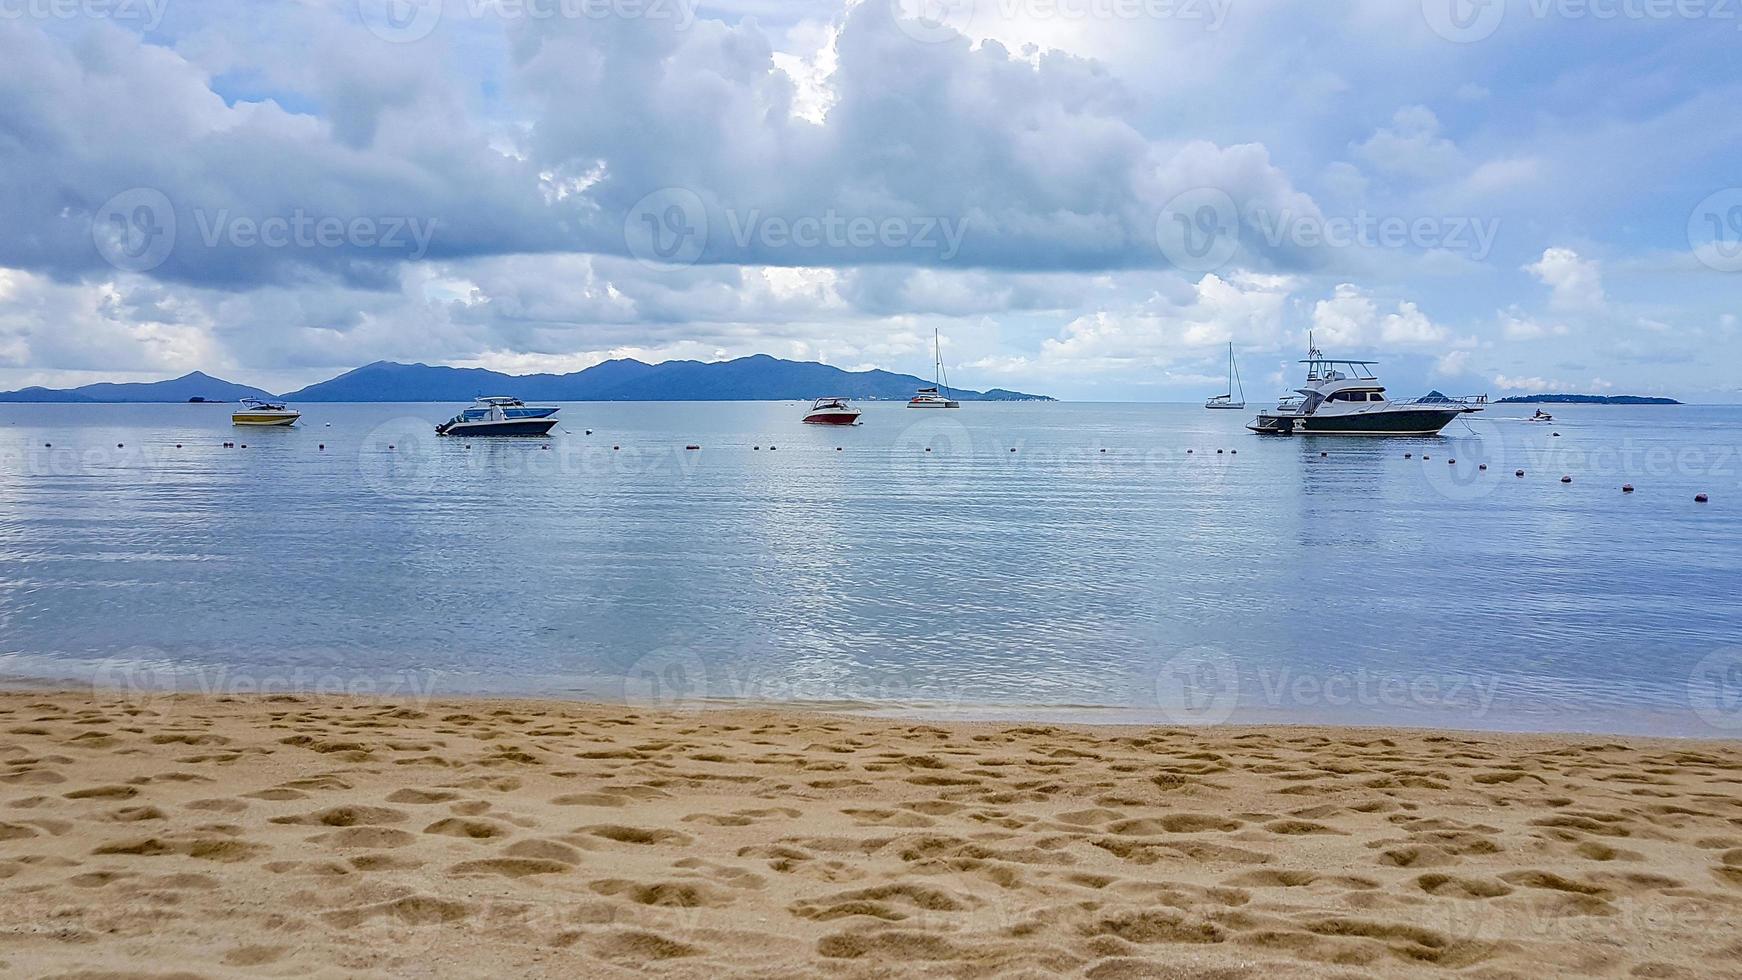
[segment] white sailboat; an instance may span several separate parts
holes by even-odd
[[[948,397],[947,378],[941,359],[941,343],[936,329],[934,329],[934,386],[919,389],[908,404],[907,408],[959,408],[961,403]]]
[[[1234,355],[1232,342],[1228,346],[1228,393],[1213,396],[1206,401],[1204,407],[1208,409],[1245,409],[1243,386],[1240,382]],[[1239,390],[1239,401],[1234,399],[1235,390]]]

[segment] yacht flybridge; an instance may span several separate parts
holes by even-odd
[[[555,417],[560,408],[547,406],[527,406],[520,399],[506,396],[485,396],[475,399],[475,404],[436,428],[437,435],[470,436],[500,435],[517,436],[543,436],[560,421]]]
[[[1376,362],[1328,358],[1314,346],[1308,351],[1306,384],[1296,389],[1300,399],[1286,398],[1276,409],[1261,412],[1246,428],[1262,434],[1433,435],[1459,415],[1481,411],[1487,400],[1486,394],[1454,398],[1436,393],[1417,399],[1391,400],[1372,369]]]

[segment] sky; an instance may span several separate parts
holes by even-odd
[[[953,383],[1091,400],[1191,401],[1222,390],[1231,342],[1249,400],[1264,401],[1298,382],[1309,334],[1330,355],[1375,359],[1394,393],[1662,393],[1694,402],[1742,402],[1742,3],[1718,0],[501,0],[0,0],[0,388],[166,378],[194,370],[283,391],[383,358],[523,372],[577,370],[613,357],[716,360],[756,353],[929,376],[935,330]]]

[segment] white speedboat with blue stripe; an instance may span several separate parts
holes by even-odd
[[[560,408],[552,406],[529,406],[517,398],[506,396],[485,396],[475,399],[475,404],[436,428],[437,435],[468,436],[504,435],[509,436],[544,436],[560,421],[555,417]]]

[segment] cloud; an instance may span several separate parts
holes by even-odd
[[[1424,106],[1416,105],[1397,109],[1390,126],[1377,129],[1367,140],[1353,147],[1355,153],[1380,171],[1389,175],[1417,178],[1440,178],[1456,172],[1463,166],[1463,155],[1452,141],[1440,136],[1440,123],[1434,112]]]
[[[1550,247],[1544,251],[1540,260],[1523,268],[1551,289],[1550,305],[1552,309],[1575,311],[1601,310],[1606,301],[1599,262],[1583,259],[1573,249],[1565,247]]]
[[[1320,344],[1348,348],[1359,348],[1382,344],[1395,348],[1431,347],[1444,344],[1450,336],[1449,331],[1433,322],[1415,303],[1406,300],[1398,301],[1395,312],[1380,314],[1378,305],[1369,294],[1353,283],[1338,284],[1331,297],[1317,302],[1313,308],[1312,323],[1315,338]]]
[[[1561,336],[1568,333],[1569,329],[1565,324],[1557,322],[1545,323],[1529,315],[1515,305],[1497,314],[1505,338],[1513,340],[1529,340],[1552,336]]]

